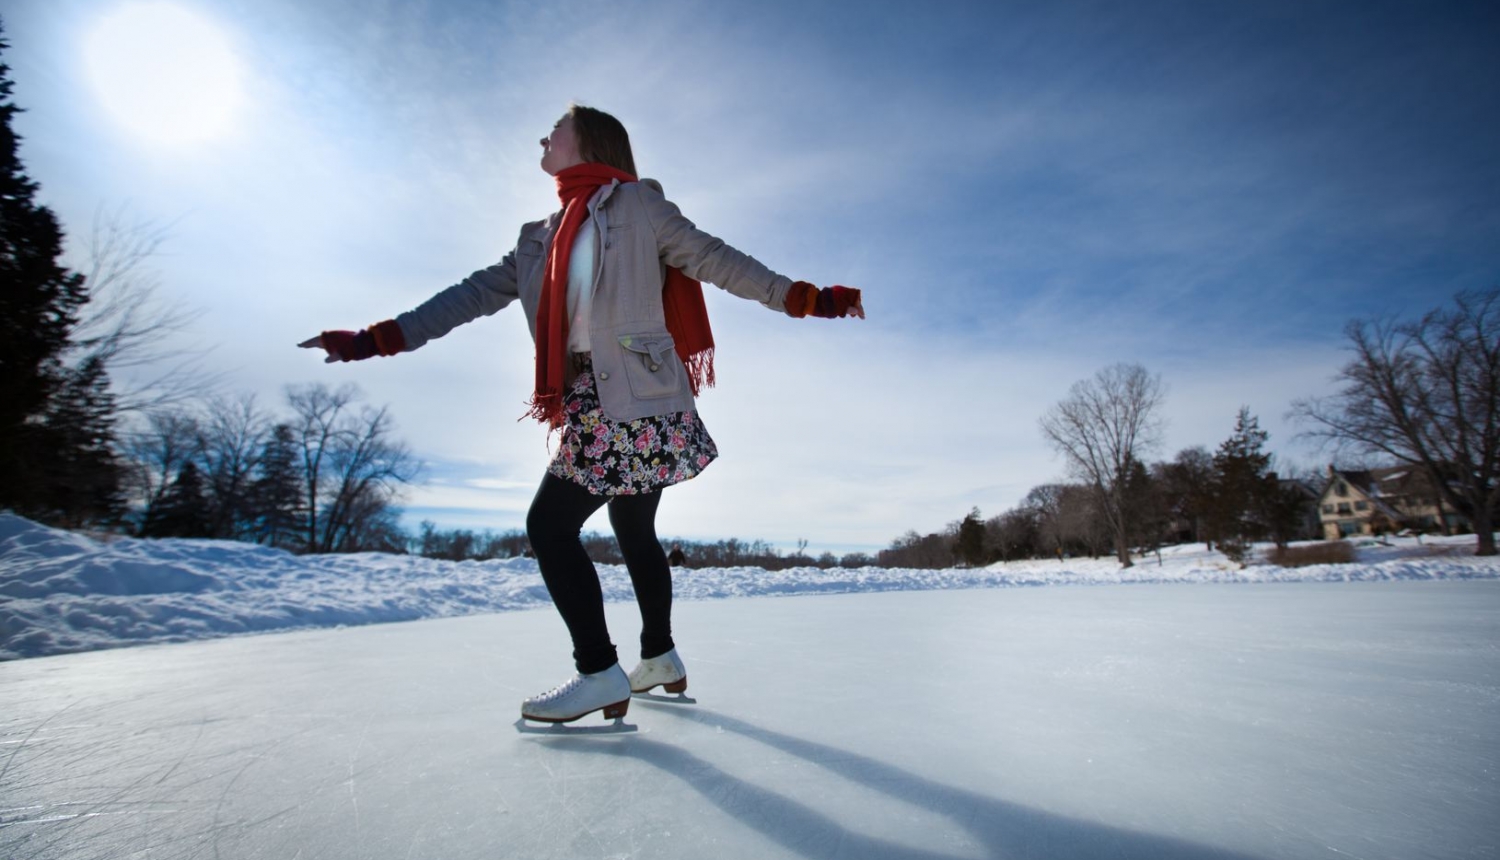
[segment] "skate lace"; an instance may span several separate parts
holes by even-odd
[[[550,702],[558,700],[568,695],[579,687],[583,682],[583,677],[580,675],[576,675],[567,682],[557,687],[538,697],[538,701],[543,702]]]

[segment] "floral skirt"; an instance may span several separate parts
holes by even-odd
[[[577,484],[596,495],[619,495],[649,493],[694,477],[718,456],[716,446],[695,412],[680,412],[623,422],[606,418],[600,405],[591,366],[585,363],[564,400],[565,421],[560,447],[549,466],[549,473]]]

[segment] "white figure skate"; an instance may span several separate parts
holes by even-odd
[[[601,672],[586,675],[576,674],[566,683],[543,694],[526,699],[522,704],[522,719],[552,723],[568,723],[601,709],[605,719],[621,720],[627,712],[631,693],[630,682],[618,663]]]
[[[629,686],[632,693],[645,693],[659,686],[663,687],[668,693],[684,694],[687,687],[687,678],[684,666],[674,648],[664,654],[640,662],[629,674]]]

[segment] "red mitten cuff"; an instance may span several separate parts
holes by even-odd
[[[373,339],[377,354],[381,356],[392,356],[404,351],[406,346],[403,334],[398,323],[394,320],[386,320],[371,326],[369,330]]]
[[[816,287],[810,283],[803,281],[795,281],[789,289],[784,300],[784,305],[787,313],[794,318],[802,318],[815,310],[818,291]]]
[[[787,313],[796,318],[811,316],[822,318],[840,318],[848,315],[849,309],[859,304],[861,297],[860,289],[837,286],[820,289],[805,281],[796,281],[788,291],[784,303]]]

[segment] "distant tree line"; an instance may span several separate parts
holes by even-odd
[[[401,488],[415,478],[421,468],[404,443],[394,437],[389,410],[360,404],[359,391],[351,385],[334,390],[320,384],[288,387],[284,412],[274,413],[261,408],[251,396],[154,409],[122,436],[121,457],[126,495],[133,502],[121,522],[142,537],[201,537],[246,541],[303,552],[404,551],[408,540],[398,525],[399,510],[394,505]]]
[[[877,555],[879,566],[927,568],[970,566],[1025,559],[1117,556],[1122,537],[1128,555],[1137,556],[1170,544],[1204,542],[1241,561],[1253,540],[1272,540],[1283,546],[1295,539],[1312,537],[1311,509],[1316,500],[1315,475],[1276,472],[1264,447],[1268,437],[1246,407],[1240,410],[1233,433],[1212,453],[1199,445],[1180,450],[1172,460],[1144,463],[1131,453],[1108,492],[1096,483],[1059,481],[1033,487],[1016,507],[986,519],[976,508],[938,532],[925,535],[910,531]]]
[[[713,541],[697,541],[680,538],[673,538],[663,542],[665,547],[681,551],[683,559],[679,567],[698,568],[750,567],[777,570],[799,567],[834,568],[855,568],[875,565],[875,557],[862,553],[834,554],[826,551],[815,557],[806,554],[807,540],[799,541],[797,551],[784,553],[774,545],[761,540],[745,541],[735,538]],[[526,533],[519,529],[500,531],[485,530],[477,532],[467,529],[439,530],[432,521],[424,521],[407,545],[411,553],[446,560],[486,560],[529,556],[530,550]],[[593,561],[602,564],[623,564],[624,560],[614,536],[590,531],[582,536],[584,547]]]

